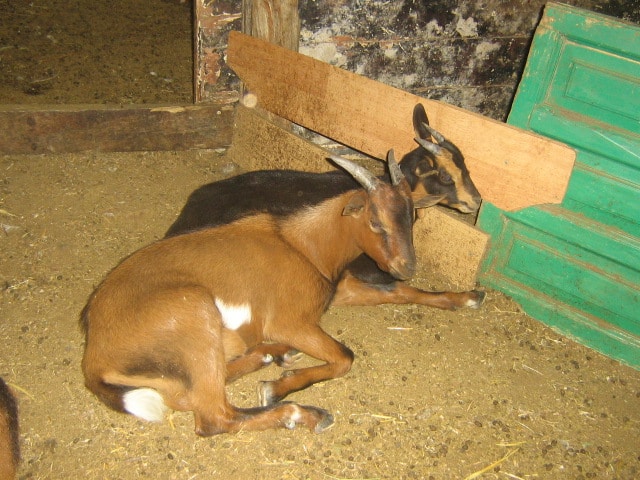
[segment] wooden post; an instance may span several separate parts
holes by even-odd
[[[300,22],[298,8],[298,0],[243,0],[243,33],[298,53],[300,30]],[[268,111],[263,112],[271,122],[275,123],[285,130],[291,130],[292,123]],[[241,94],[245,93],[246,89],[245,84],[241,83]]]
[[[228,31],[240,29],[242,15],[242,11],[234,11],[230,5],[221,5],[222,2],[206,0],[194,0],[194,99],[195,103],[218,101],[220,96],[230,98],[234,96],[237,100],[238,93],[233,85],[235,76],[230,72],[225,60],[225,54]]]
[[[300,23],[298,9],[298,0],[243,0],[243,32],[252,36],[297,52],[299,43]]]

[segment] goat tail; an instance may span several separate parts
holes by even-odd
[[[112,409],[119,412],[133,415],[147,421],[154,422],[162,422],[168,409],[161,394],[157,390],[150,388],[138,388],[129,386],[110,384],[101,379],[93,379],[89,377],[86,380],[86,387],[95,394],[99,400]]]

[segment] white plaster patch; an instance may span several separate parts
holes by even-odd
[[[231,330],[236,330],[245,324],[250,324],[252,316],[250,305],[246,304],[236,305],[229,305],[216,297],[215,304],[220,312],[224,326]]]
[[[468,37],[478,37],[477,22],[471,17],[464,19],[459,16],[456,26],[456,32],[462,36],[463,38]]]
[[[437,21],[438,20],[432,19],[431,21],[427,23],[426,28],[426,36],[428,37],[432,37],[442,35],[444,31],[444,27],[440,26]],[[417,15],[416,13],[416,17],[417,19]]]
[[[481,41],[477,46],[475,51],[476,57],[482,59],[486,59],[490,53],[494,52],[500,48],[500,44],[487,41]]]
[[[300,53],[329,64],[340,67],[346,64],[346,58],[343,54],[339,53],[337,47],[334,43],[329,42],[327,43],[317,43],[304,46],[301,44],[299,49]]]
[[[301,43],[299,46],[299,52],[303,54],[332,65],[340,67],[346,65],[346,56],[339,52],[334,38],[336,34],[332,28],[323,28],[314,32],[303,28],[301,31]]]
[[[397,56],[398,50],[396,47],[392,46],[384,49],[384,53],[385,57],[391,59],[395,59]]]
[[[162,422],[167,408],[160,393],[153,389],[147,388],[141,388],[126,392],[123,396],[123,403],[125,411],[135,416],[151,422]]]

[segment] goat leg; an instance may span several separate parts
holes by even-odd
[[[291,393],[308,387],[313,384],[345,375],[350,369],[354,359],[354,354],[349,348],[337,341],[327,334],[318,325],[307,325],[303,327],[299,325],[295,331],[284,332],[278,331],[279,336],[283,332],[289,344],[297,350],[326,363],[321,365],[299,369],[287,370],[278,380],[261,382],[258,389],[259,401],[261,406],[271,405],[281,400]]]
[[[347,273],[340,281],[332,302],[332,306],[372,306],[384,304],[417,304],[447,310],[454,310],[465,307],[478,308],[482,305],[486,295],[484,291],[474,290],[463,292],[429,292],[410,286],[403,282],[394,282],[386,284],[376,284],[365,282]]]
[[[245,375],[256,371],[273,363],[284,368],[289,368],[295,364],[300,358],[302,354],[288,345],[263,343],[251,348],[242,355],[227,362],[227,384],[232,382]]]

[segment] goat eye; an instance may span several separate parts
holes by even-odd
[[[439,173],[438,178],[441,184],[448,185],[453,184],[453,180],[450,174],[443,170],[442,169]]]
[[[382,233],[384,229],[382,224],[379,221],[375,220],[371,220],[370,223],[370,229],[376,233]]]

